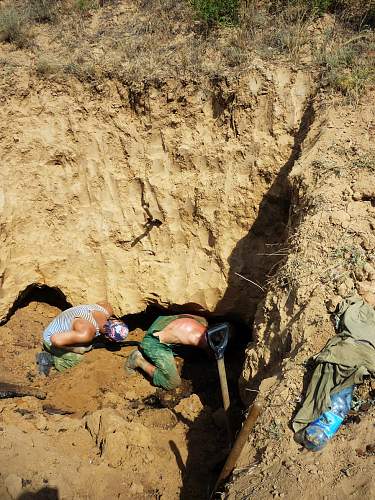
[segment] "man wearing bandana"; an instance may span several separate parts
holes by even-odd
[[[106,340],[113,342],[123,342],[127,336],[129,331],[127,325],[122,321],[113,316],[113,310],[110,304],[105,302],[83,305],[72,307],[60,313],[46,328],[43,333],[43,346],[45,353],[40,353],[37,357],[37,361],[40,366],[46,363],[46,356],[50,355],[49,360],[59,372],[74,366],[80,362],[84,353],[92,349],[92,344],[95,338],[101,336]]]

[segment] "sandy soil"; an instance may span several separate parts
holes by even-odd
[[[185,380],[182,389],[169,393],[158,391],[142,376],[126,377],[123,368],[124,358],[131,347],[114,353],[100,348],[86,354],[83,363],[63,375],[53,371],[48,379],[38,374],[34,360],[39,348],[42,329],[59,310],[46,304],[33,302],[15,313],[6,325],[1,327],[1,354],[0,381],[20,384],[28,389],[47,393],[43,401],[32,396],[0,400],[0,498],[34,498],[21,495],[39,492],[37,498],[82,499],[127,498],[204,498],[220,468],[227,447],[225,431],[214,413],[220,403],[220,397],[215,362],[206,359],[181,364],[183,377],[186,372],[192,380]],[[129,336],[131,340],[142,338],[143,332],[136,329]],[[194,393],[194,387],[202,388],[199,394]]]
[[[249,402],[256,394],[264,409],[237,465],[237,472],[228,486],[227,497],[231,499],[265,498],[347,499],[374,498],[374,459],[375,427],[374,391],[368,384],[361,387],[361,399],[365,406],[339,430],[338,435],[320,452],[315,454],[302,449],[294,440],[291,422],[302,401],[313,370],[313,358],[336,332],[331,314],[337,303],[353,294],[375,291],[375,158],[373,146],[374,132],[374,93],[369,93],[363,101],[355,107],[337,100],[335,107],[328,96],[321,95],[314,104],[313,119],[303,147],[303,151],[290,176],[294,191],[290,221],[291,233],[285,257],[263,303],[259,305],[254,326],[254,342],[248,346],[241,382],[244,396]]]

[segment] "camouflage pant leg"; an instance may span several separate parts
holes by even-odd
[[[177,368],[172,349],[169,345],[160,342],[159,338],[147,333],[140,345],[140,349],[145,358],[157,367],[153,376],[153,384],[156,386],[162,387],[168,390],[174,389],[181,384],[181,380]]]
[[[46,342],[43,342],[43,346],[46,351],[52,354],[55,368],[60,372],[64,371],[69,368],[73,367],[80,363],[83,355],[67,351],[63,349],[59,349]]]

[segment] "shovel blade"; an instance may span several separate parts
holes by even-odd
[[[214,353],[216,360],[223,358],[226,347],[228,342],[229,334],[229,323],[221,323],[212,327],[207,330],[207,343]]]

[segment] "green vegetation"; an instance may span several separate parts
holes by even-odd
[[[77,10],[83,13],[94,9],[95,9],[99,8],[100,4],[99,5],[99,0],[75,0],[75,6]]]
[[[0,12],[0,41],[8,42],[13,43],[18,47],[22,47],[26,46],[27,42],[27,27],[26,20],[25,16],[20,13],[15,7],[11,6],[10,7],[1,9]]]
[[[238,23],[239,17],[238,8],[239,10],[238,0],[192,0],[192,4],[201,17],[203,19],[209,24],[213,25],[217,24],[228,25],[233,25]]]
[[[52,22],[55,18],[57,14],[58,4],[59,4],[58,0],[28,0],[27,7],[26,11],[30,19],[39,22]]]
[[[375,0],[370,0],[366,2],[360,0],[273,0],[270,4],[270,10],[276,10],[278,13],[286,9],[297,8],[303,9],[311,15],[320,16],[326,13],[330,13],[334,14],[342,21],[350,23],[352,26],[357,25],[357,28],[367,25],[373,25],[375,20]]]
[[[44,57],[40,57],[36,62],[35,68],[38,75],[41,76],[47,76],[51,75],[56,74],[59,70],[60,69],[57,63],[53,59],[49,59]]]
[[[332,252],[332,256],[336,259],[341,259],[346,265],[350,269],[354,269],[363,266],[366,262],[366,253],[360,246],[352,244],[348,244],[337,248]]]
[[[365,169],[373,173],[375,173],[375,152],[371,152],[360,156],[359,158],[355,159],[353,163],[353,167],[357,169]]]

